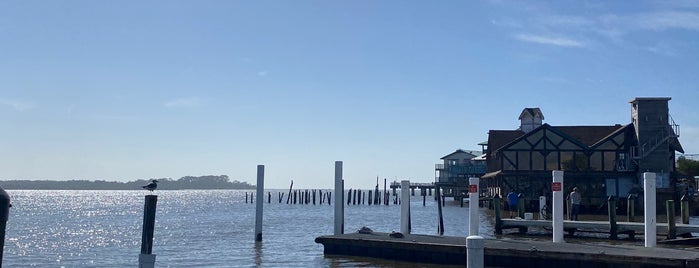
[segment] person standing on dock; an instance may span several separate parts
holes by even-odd
[[[571,204],[571,210],[570,219],[574,221],[577,221],[580,210],[581,199],[582,199],[577,187],[574,187],[572,192],[570,193],[569,197]]]
[[[513,218],[513,214],[518,214],[514,212],[516,212],[518,208],[518,194],[513,190],[507,195],[508,203],[508,209],[510,212],[510,218]]]

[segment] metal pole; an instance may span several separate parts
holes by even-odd
[[[263,210],[263,202],[264,180],[264,165],[257,165],[257,202],[256,206],[255,229],[255,241],[262,241],[262,232]]]
[[[344,204],[343,200],[344,192],[344,182],[342,178],[343,161],[335,161],[335,196],[334,219],[334,235],[344,234]]]
[[[656,174],[651,172],[643,172],[644,182],[644,229],[645,247],[655,247],[657,241],[656,232],[657,234],[656,225]]]

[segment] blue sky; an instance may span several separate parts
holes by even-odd
[[[516,129],[519,112],[526,107],[540,107],[550,125],[606,125],[631,123],[629,101],[635,97],[671,97],[670,113],[681,128],[680,140],[688,154],[699,154],[699,1],[534,1],[491,1],[0,1],[0,179],[77,179],[121,181],[152,178],[227,174],[233,179],[255,183],[256,164],[266,165],[266,188],[285,188],[293,178],[295,187],[308,188],[332,187],[334,160],[344,161],[345,187],[372,187],[377,177],[425,182],[434,180],[434,165],[441,157],[459,148],[477,150],[490,129]]]

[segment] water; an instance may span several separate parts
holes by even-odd
[[[269,205],[265,194],[262,243],[254,243],[255,204],[245,203],[245,193],[254,191],[230,190],[183,190],[179,191],[157,191],[158,197],[153,254],[157,255],[156,267],[424,267],[435,265],[407,263],[368,258],[323,255],[323,246],[314,242],[315,237],[333,234],[333,205],[290,205],[277,203],[277,191],[271,189],[272,201]],[[138,267],[145,191],[77,191],[9,190],[12,206],[7,227],[3,264],[7,267]],[[390,206],[345,206],[345,233],[354,232],[365,225],[379,232],[400,231],[400,206],[391,204]],[[422,206],[422,196],[411,196],[412,232],[420,234],[437,234],[437,205],[429,195],[426,206]],[[468,208],[453,203],[444,207],[445,236],[466,236],[468,232]],[[481,234],[487,237],[493,234],[493,219],[481,212]]]

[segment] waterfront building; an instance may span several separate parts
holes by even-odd
[[[487,173],[481,177],[481,182],[489,195],[508,193],[512,189],[525,195],[528,210],[538,210],[538,196],[545,195],[550,201],[551,187],[551,170],[561,170],[565,171],[564,194],[568,194],[573,187],[577,187],[583,194],[583,212],[592,213],[607,211],[605,203],[609,196],[626,198],[629,193],[641,193],[643,182],[642,172],[653,172],[657,174],[658,204],[664,204],[665,200],[676,198],[674,189],[675,169],[675,152],[685,153],[679,141],[679,127],[669,115],[668,103],[671,98],[634,98],[631,102],[631,123],[623,125],[619,124],[600,126],[552,126],[543,122],[544,118],[542,111],[538,108],[525,108],[519,116],[520,126],[517,130],[489,130],[486,154]],[[626,202],[617,202],[623,207]]]
[[[486,168],[485,160],[483,156],[485,150],[479,151],[471,151],[459,149],[454,152],[447,155],[440,159],[444,162],[435,165],[435,181],[443,191],[443,196],[459,198],[465,197],[468,191],[469,177],[479,177],[485,174]]]

